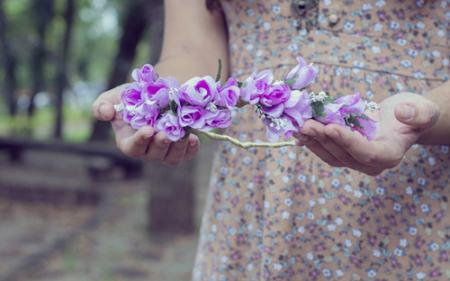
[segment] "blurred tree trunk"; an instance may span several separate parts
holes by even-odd
[[[162,13],[162,0],[135,0],[129,2],[127,11],[122,24],[122,35],[119,44],[119,48],[106,89],[110,89],[126,82],[131,69],[138,45],[146,30],[147,25],[159,22],[163,16]],[[90,139],[94,141],[105,140],[109,139],[110,123],[104,122],[94,121],[93,127]],[[152,47],[158,53],[160,49],[159,45],[160,43],[161,30],[154,30],[151,35],[151,39]],[[155,54],[153,64],[159,58],[159,54]]]
[[[4,10],[3,4],[4,0],[0,0],[0,48],[1,52],[0,59],[3,65],[5,77],[4,78],[4,88],[2,89],[5,93],[5,100],[7,104],[8,111],[10,116],[16,115],[17,109],[17,105],[15,93],[17,89],[17,78],[16,76],[17,60],[6,34],[8,29],[6,14]]]
[[[32,52],[30,77],[31,75],[32,85],[30,101],[27,110],[28,117],[30,117],[34,114],[35,106],[34,102],[36,94],[43,90],[45,77],[44,76],[44,68],[46,57],[46,42],[48,26],[50,25],[54,14],[54,0],[43,0],[39,1],[32,1],[32,9],[34,16],[34,21],[36,25],[37,37],[37,41]]]
[[[60,139],[63,133],[63,126],[64,116],[63,112],[64,98],[64,91],[68,85],[67,68],[69,58],[69,54],[72,36],[73,24],[74,24],[76,8],[75,5],[75,0],[67,0],[64,14],[65,22],[65,33],[64,31],[62,46],[60,59],[58,61],[57,71],[56,78],[56,88],[55,90],[56,98],[55,102],[56,112],[55,126],[54,137]]]

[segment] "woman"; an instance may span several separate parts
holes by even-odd
[[[209,196],[202,227],[193,280],[445,280],[450,277],[449,265],[450,245],[449,187],[450,151],[449,85],[448,80],[449,64],[448,29],[450,17],[448,1],[393,1],[269,0],[221,1],[224,18],[218,10],[210,12],[205,8],[203,0],[166,0],[166,20],[163,54],[156,70],[162,75],[176,75],[181,81],[196,75],[215,74],[217,57],[229,61],[230,74],[242,80],[255,69],[271,68],[280,76],[292,67],[298,54],[317,65],[320,71],[315,86],[336,95],[359,91],[367,98],[381,103],[379,136],[371,143],[354,133],[336,126],[323,126],[313,121],[307,122],[298,137],[300,145],[306,145],[309,149],[250,150],[242,151],[226,143],[221,145],[214,165]],[[178,143],[167,142],[162,134],[155,134],[151,128],[144,128],[135,133],[114,116],[112,105],[118,102],[121,88],[104,93],[94,105],[94,114],[101,120],[113,120],[119,147],[127,154],[174,164],[194,156],[198,148],[198,140],[195,136]],[[264,128],[252,110],[243,107],[228,133],[244,140],[264,139]],[[421,146],[416,143],[441,145]]]

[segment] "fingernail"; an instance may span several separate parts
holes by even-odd
[[[168,139],[164,139],[163,142],[165,144],[169,144],[172,142]]]
[[[416,113],[416,111],[415,107],[408,105],[404,104],[399,106],[399,112],[402,118],[406,120],[410,120],[413,119]]]
[[[189,144],[190,147],[196,147],[197,146],[197,142],[195,141],[191,141]]]

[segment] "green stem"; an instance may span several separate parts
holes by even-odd
[[[221,80],[222,72],[222,60],[220,59],[218,59],[218,71],[216,77],[216,82],[219,82]]]
[[[296,142],[294,141],[279,142],[275,143],[265,142],[242,142],[237,139],[227,135],[223,135],[212,132],[205,132],[196,130],[192,132],[198,135],[203,135],[211,139],[221,141],[227,141],[235,145],[244,149],[255,148],[280,148],[285,147],[296,146]]]

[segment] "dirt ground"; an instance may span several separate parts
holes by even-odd
[[[9,281],[18,280],[35,281],[130,280],[165,280],[169,281],[190,280],[197,242],[197,232],[184,235],[149,233],[148,204],[152,187],[145,175],[141,179],[93,182],[87,177],[83,165],[83,159],[61,155],[51,155],[43,153],[31,153],[27,158],[24,165],[12,165],[0,157],[0,188],[10,185],[77,189],[93,190],[102,194],[102,202],[87,205],[43,203],[38,199],[32,202],[22,202],[8,198],[0,198],[0,281]],[[196,170],[196,229],[198,229],[208,183],[212,147],[204,149],[200,156],[202,166]]]

